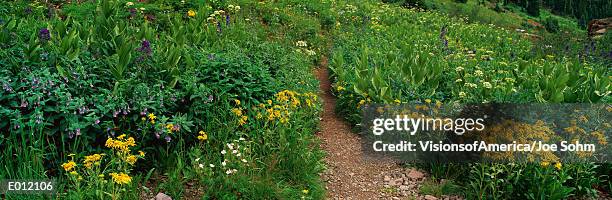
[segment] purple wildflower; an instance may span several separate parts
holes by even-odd
[[[171,142],[171,140],[172,140],[170,136],[166,136],[165,139],[167,143]]]
[[[229,26],[230,24],[230,16],[228,13],[226,16],[226,25]]]
[[[220,23],[218,21],[216,24],[218,33],[222,33],[222,28]]]
[[[140,112],[140,115],[143,116],[147,115],[148,110],[147,109],[146,107],[144,110]]]
[[[152,50],[150,46],[150,42],[146,40],[143,40],[140,47],[137,50],[142,53],[143,53],[148,56],[152,53]]]
[[[99,118],[98,120],[97,118],[94,122],[95,125],[99,124],[100,122]]]
[[[41,30],[40,28],[39,35],[39,39],[43,41],[44,42],[49,41],[51,38],[49,30],[46,28],[42,28]]]
[[[145,20],[152,22],[154,22],[156,18],[155,15],[151,14],[145,14]]]
[[[76,136],[80,136],[81,135],[81,131],[80,128],[77,128],[76,131]]]
[[[130,19],[133,18],[135,18],[137,13],[137,10],[134,8],[130,8],[129,11],[130,15]]]

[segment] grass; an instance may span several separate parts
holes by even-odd
[[[452,0],[438,0],[434,1],[426,1],[429,6],[430,7],[441,12],[446,13],[451,16],[458,17],[466,17],[472,22],[482,23],[487,24],[494,24],[498,26],[505,27],[512,29],[521,28],[524,20],[522,17],[518,15],[513,12],[497,12],[491,9],[489,5],[481,5],[474,1],[469,1],[466,3],[458,3]]]
[[[461,187],[457,185],[451,180],[446,180],[439,182],[438,182],[431,180],[427,180],[420,186],[419,191],[421,194],[426,195],[431,195],[436,197],[440,197],[444,195],[461,195],[462,193]]]

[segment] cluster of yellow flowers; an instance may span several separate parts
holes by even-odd
[[[357,108],[361,108],[363,106],[367,103],[371,103],[373,101],[369,98],[364,99],[366,100],[363,99],[358,102],[357,107]]]
[[[515,141],[518,143],[530,143],[535,140],[546,142],[558,140],[558,136],[543,120],[538,120],[533,123],[518,122],[513,120],[504,120],[498,124],[489,127],[486,134],[478,134],[480,139],[488,143],[503,143],[509,141]],[[559,157],[554,152],[548,151],[540,151],[531,153],[515,152],[486,152],[484,155],[489,158],[496,160],[510,160],[514,161],[516,158],[520,158],[526,155],[527,161],[532,162],[539,160],[550,162],[558,161]],[[463,135],[470,135],[475,133],[467,133]]]
[[[106,147],[117,150],[121,152],[129,152],[129,148],[134,146],[136,145],[135,141],[133,137],[128,137],[130,138],[125,139],[126,135],[125,134],[121,134],[123,135],[118,136],[116,140],[113,139],[109,137],[106,142],[105,145]]]
[[[69,162],[62,164],[62,168],[63,167],[65,171],[69,172],[75,170],[76,168],[76,163],[73,161],[69,161]]]
[[[67,172],[69,172],[69,176],[71,176],[71,178],[75,178],[78,182],[79,181],[83,179],[81,175],[77,172],[77,166],[76,162],[73,161],[75,160],[71,160],[61,165],[63,169]],[[74,155],[76,154],[70,154],[67,156],[72,157],[76,156]]]
[[[90,168],[94,165],[100,165],[100,161],[105,154],[92,154],[94,155],[85,156],[85,161],[84,159],[83,163],[86,168]]]
[[[204,142],[202,141],[206,141],[208,138],[207,134],[205,134],[207,133],[203,131],[199,131],[199,133],[197,137],[198,140]]]
[[[196,12],[194,10],[190,10],[187,12],[187,16],[191,17],[195,17],[196,16]]]
[[[288,122],[288,118],[290,114],[288,110],[288,109],[279,105],[275,105],[271,107],[266,109],[266,111],[268,114],[268,119],[269,121],[273,121],[278,118],[281,123],[285,123]]]
[[[151,113],[147,115],[151,123],[151,124],[155,124],[155,119],[158,118],[154,115],[156,114]]]
[[[300,105],[300,99],[298,98],[299,94],[293,91],[285,90],[282,91],[277,93],[276,95],[276,99],[278,102],[285,103],[289,102],[291,106],[295,108],[296,107]]]
[[[305,102],[306,107],[314,107],[316,102],[318,101],[318,97],[315,93],[309,92],[301,94],[294,91],[284,90],[279,92],[275,95],[277,104],[273,104],[273,100],[267,100],[267,104],[260,104],[259,107],[264,110],[267,116],[268,121],[273,121],[277,119],[283,124],[289,122],[290,110],[302,105],[301,101]],[[259,119],[263,118],[262,112],[258,112],[256,118]]]
[[[247,123],[248,117],[249,116],[244,115],[242,108],[233,108],[232,111],[232,113],[234,113],[238,119],[238,124],[242,126],[243,125]],[[236,106],[240,106],[240,102],[239,100],[235,100]]]
[[[174,126],[173,124],[168,124],[167,123],[166,128],[168,132],[168,133],[172,133],[173,132],[175,127]]]
[[[122,185],[124,184],[128,184],[130,183],[132,178],[129,175],[122,172],[120,173],[110,173],[110,177],[111,176],[113,181],[118,184]]]
[[[318,96],[314,93],[310,92],[306,93],[305,92],[302,96],[306,97],[305,98],[305,102],[308,107],[312,107],[314,106],[316,101],[318,100]]]
[[[118,151],[117,154],[121,159],[130,165],[134,165],[138,159],[138,156],[130,154],[130,147],[136,146],[136,144],[133,137],[128,137],[130,138],[125,139],[126,136],[127,135],[123,134],[119,136],[118,135],[117,139],[109,138],[106,142],[106,147],[110,148],[114,150]],[[139,151],[139,153],[140,157],[144,157],[145,153],[141,151]]]
[[[563,165],[559,162],[557,162],[554,166],[557,170],[561,170],[562,166]],[[543,167],[548,167],[550,164],[550,162],[544,161],[543,163],[542,161],[540,165]]]
[[[339,85],[336,87],[336,90],[339,92],[346,90],[345,89],[343,86]]]
[[[131,166],[133,166],[139,158],[144,158],[146,152],[138,151],[138,155],[132,155],[129,148],[137,145],[133,137],[127,137],[124,133],[116,138],[109,138],[106,142],[105,146],[113,150],[115,153],[111,154],[110,161],[107,166],[100,168],[102,161],[106,154],[102,153],[98,153],[85,156],[82,162],[84,167],[85,168],[77,168],[78,166],[74,159],[75,154],[70,154],[71,160],[61,165],[62,168],[67,172],[70,179],[74,181],[80,181],[84,179],[78,172],[82,173],[92,177],[97,177],[101,183],[108,183],[105,179],[105,173],[111,176],[113,182],[120,185],[130,184],[132,179],[128,174],[130,170]],[[96,181],[85,183],[91,187],[99,187],[99,182]],[[122,161],[124,162],[115,162],[115,160]],[[107,173],[110,171],[114,171],[115,172]],[[114,164],[120,164],[117,166]]]

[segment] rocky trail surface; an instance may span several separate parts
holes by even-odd
[[[434,200],[438,198],[430,195],[422,195],[418,194],[419,186],[426,178],[426,174],[415,169],[406,168],[399,165],[392,161],[373,161],[366,158],[361,150],[361,138],[356,134],[351,131],[351,127],[339,116],[334,113],[336,102],[336,98],[330,93],[331,85],[327,64],[327,59],[323,58],[320,66],[315,72],[317,77],[320,82],[321,96],[324,104],[321,122],[321,131],[318,136],[322,142],[321,148],[328,153],[325,159],[328,169],[321,175],[326,184],[327,196],[328,199],[420,199]]]

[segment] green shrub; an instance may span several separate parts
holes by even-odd
[[[544,26],[548,32],[552,33],[556,33],[559,32],[560,26],[559,27],[559,22],[556,18],[552,17],[547,17],[544,23]]]
[[[422,0],[405,0],[403,4],[401,4],[405,7],[410,8],[416,8],[427,9],[427,7],[424,1]]]

